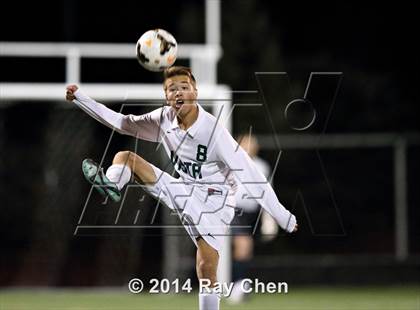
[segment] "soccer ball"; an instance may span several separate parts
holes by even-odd
[[[162,71],[171,66],[175,62],[177,55],[177,43],[174,37],[168,32],[162,29],[156,29],[154,30],[149,30],[142,35],[137,42],[136,47],[136,53],[138,62],[146,69],[152,71]]]

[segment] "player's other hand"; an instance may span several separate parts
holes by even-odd
[[[73,101],[75,98],[74,93],[78,90],[78,86],[76,85],[68,85],[66,88],[66,100],[71,101]]]

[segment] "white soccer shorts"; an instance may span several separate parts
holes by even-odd
[[[154,197],[161,200],[167,207],[177,212],[184,227],[195,244],[197,246],[197,238],[201,237],[220,254],[225,236],[229,233],[229,226],[234,216],[235,210],[235,199],[234,195],[229,194],[228,187],[219,185],[187,184],[181,178],[177,179],[151,164],[158,181],[154,184],[145,185],[146,190]]]

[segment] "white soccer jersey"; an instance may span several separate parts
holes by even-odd
[[[246,188],[240,184],[238,184],[237,190],[235,194],[236,206],[246,212],[255,212],[258,210],[259,206],[258,202],[254,199],[251,199]],[[268,179],[270,175],[270,167],[268,163],[264,160],[258,157],[251,158],[252,159],[258,170]]]
[[[248,196],[254,198],[277,222],[285,231],[292,232],[296,224],[296,219],[279,201],[273,189],[245,151],[240,147],[223,125],[219,124],[216,118],[197,104],[199,111],[197,119],[191,127],[185,131],[179,127],[175,112],[170,106],[165,106],[149,113],[137,116],[118,113],[95,101],[84,94],[79,89],[74,94],[76,98],[75,103],[88,114],[107,126],[114,129],[120,133],[130,135],[144,140],[162,143],[175,168],[183,181],[188,184],[196,184],[205,189],[220,191],[228,191],[233,195],[236,189],[235,178],[248,190]],[[232,171],[236,178],[231,175]]]

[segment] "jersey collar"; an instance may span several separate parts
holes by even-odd
[[[187,131],[188,135],[192,137],[193,138],[195,137],[197,132],[199,128],[204,115],[203,115],[205,111],[197,101],[198,112],[198,116],[196,120],[192,125]],[[173,120],[171,125],[171,129],[173,130],[177,128],[180,128],[177,117],[175,116]]]

